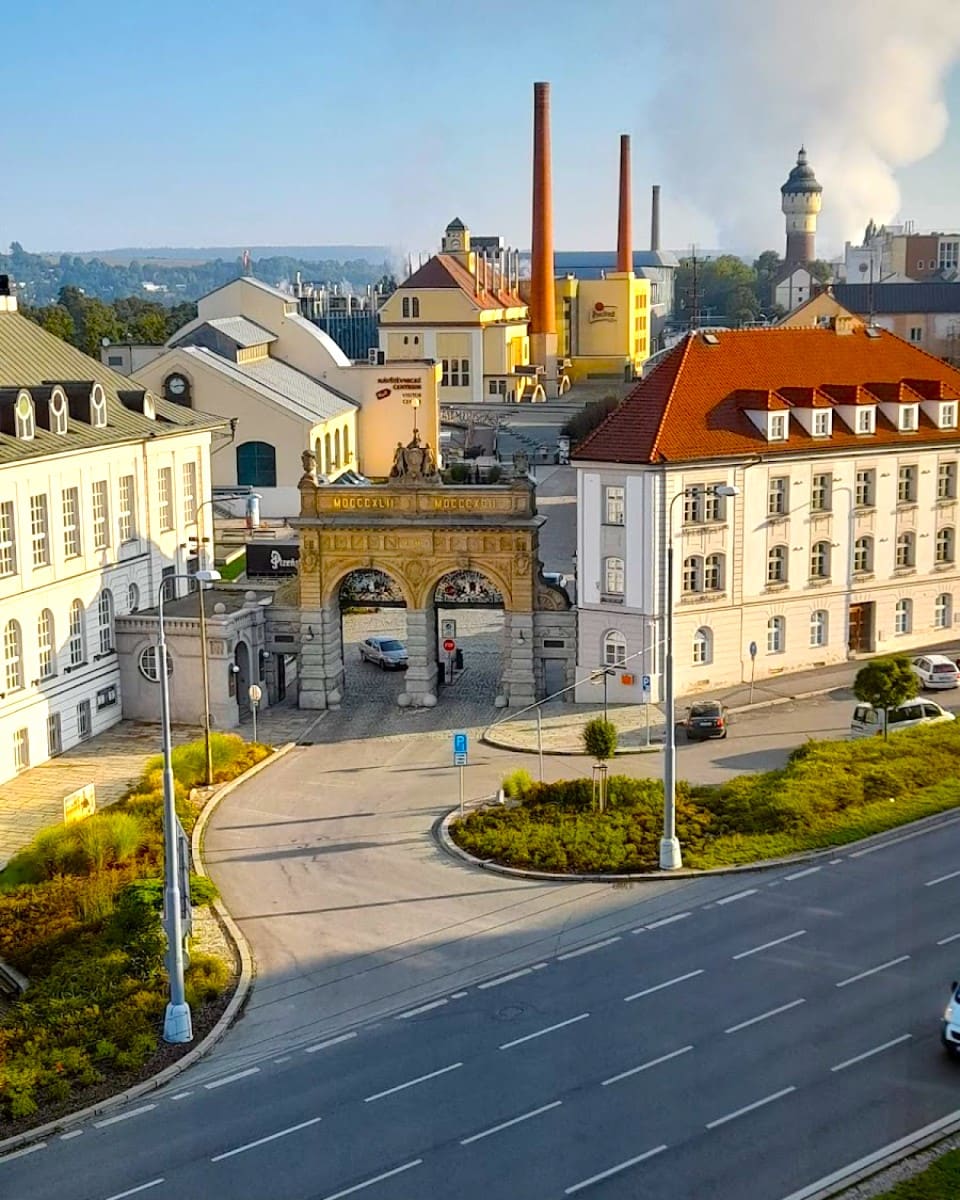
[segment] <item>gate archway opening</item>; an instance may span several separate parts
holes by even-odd
[[[343,664],[343,702],[348,705],[385,702],[395,706],[405,689],[407,639],[406,598],[400,585],[387,571],[374,567],[351,570],[341,579],[338,590],[340,648]]]
[[[461,694],[479,702],[493,703],[503,694],[505,610],[504,595],[497,585],[486,573],[470,568],[465,568],[448,572],[439,578],[433,591],[433,612],[438,674],[438,698],[442,704],[446,693]],[[455,647],[453,651],[445,649],[452,641]]]

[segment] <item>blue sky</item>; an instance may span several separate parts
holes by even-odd
[[[0,160],[6,185],[0,205],[0,246],[16,239],[30,249],[89,249],[128,245],[383,243],[406,249],[433,249],[445,222],[457,214],[476,232],[503,234],[512,245],[529,245],[532,82],[552,82],[556,240],[559,248],[605,248],[615,243],[618,136],[632,133],[636,243],[647,244],[649,184],[662,183],[666,246],[723,245],[746,252],[783,244],[778,191],[803,139],[825,188],[821,251],[834,251],[869,218],[912,217],[922,229],[960,227],[960,18],[937,0],[915,0],[911,11],[930,36],[917,42],[891,41],[895,0],[807,1],[801,52],[794,5],[781,0],[562,0],[312,0],[170,0],[148,6],[136,0],[11,0],[0,8],[0,40],[9,95],[0,134]],[[909,77],[895,108],[866,73],[870,62]]]

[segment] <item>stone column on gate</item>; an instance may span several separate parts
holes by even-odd
[[[405,689],[397,699],[400,706],[433,707],[437,702],[437,689],[438,673],[434,609],[408,609],[406,613],[406,644],[408,656],[408,666],[405,676]]]
[[[501,660],[501,676],[495,703],[500,707],[521,708],[534,702],[536,698],[534,659],[534,621],[532,613],[520,613],[505,611],[504,616],[503,646]]]

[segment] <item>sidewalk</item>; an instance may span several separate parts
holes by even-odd
[[[733,714],[852,688],[855,675],[868,659],[863,658],[816,669],[767,678],[757,682],[752,689],[749,682],[678,697],[677,714],[697,700],[713,699],[722,701]],[[542,747],[545,754],[564,755],[583,754],[582,730],[587,721],[603,714],[603,705],[565,704],[559,701],[542,704]],[[644,705],[610,705],[607,718],[617,726],[619,738],[618,754],[640,753],[661,748],[665,735],[664,711],[650,704],[650,746],[647,745],[646,710]],[[487,728],[480,739],[486,744],[511,751],[538,752],[537,716],[531,711],[518,718],[507,717]],[[960,658],[960,641],[950,639],[909,651],[911,657],[930,651],[942,652],[953,658]]]
[[[148,759],[160,753],[160,726],[154,723],[123,721],[106,732],[0,785],[0,868],[42,828],[63,821],[63,797],[91,782],[95,785],[97,810],[115,803],[141,774]],[[257,740],[276,746],[298,740],[323,714],[282,705],[266,710],[258,719]],[[202,737],[201,727],[175,726],[171,733],[175,745]],[[252,724],[248,721],[237,732],[246,739],[252,739]]]

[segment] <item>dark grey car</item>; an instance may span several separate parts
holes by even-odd
[[[691,741],[712,738],[727,738],[728,714],[726,709],[719,701],[705,701],[696,703],[689,709],[683,724],[687,740]]]

